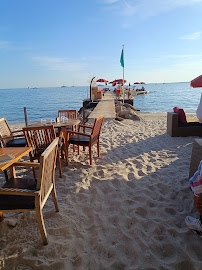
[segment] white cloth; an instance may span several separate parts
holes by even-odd
[[[199,123],[202,123],[202,95],[201,93],[200,103],[199,104],[196,112],[198,120],[199,120]]]

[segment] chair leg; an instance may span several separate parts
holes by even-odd
[[[53,201],[55,206],[56,212],[59,212],[59,208],[57,198],[55,186],[54,184],[51,194],[52,194]]]
[[[97,142],[97,149],[98,157],[100,157],[99,144],[99,139]]]
[[[61,158],[64,159],[64,152],[62,148],[61,149]]]
[[[60,178],[62,178],[62,173],[61,162],[59,150],[57,151],[57,155],[59,170]]]
[[[38,202],[36,206],[36,217],[38,224],[41,235],[43,240],[43,244],[47,245],[48,244],[47,237],[47,233],[45,227],[43,216],[42,210],[40,206],[40,202],[37,200]]]
[[[92,159],[91,146],[89,146],[89,153],[90,161],[90,165],[92,165]]]
[[[3,216],[3,212],[0,212],[0,222],[2,222],[4,218]]]
[[[33,175],[35,179],[36,177],[36,171],[34,166],[32,169],[33,171]]]
[[[78,155],[80,155],[80,148],[78,144]]]
[[[66,165],[68,165],[68,155],[69,147],[69,143],[67,143],[65,147],[65,155]]]

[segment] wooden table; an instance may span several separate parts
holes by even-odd
[[[7,148],[0,148],[0,155],[10,155],[14,156],[14,158],[4,163],[0,163],[0,172],[3,171],[9,167],[10,171],[10,177],[15,177],[15,170],[13,166],[10,166],[14,163],[31,151],[33,149],[30,147],[9,147]],[[0,212],[0,221],[4,220],[3,219],[3,214],[4,213]]]
[[[34,122],[29,124],[28,126],[30,127],[35,126],[33,127],[38,126],[44,126],[53,125],[55,129],[56,128],[69,127],[73,127],[78,125],[80,122],[80,120],[78,119],[69,119],[67,120],[66,120],[63,122],[52,123],[51,121],[48,121],[44,123],[45,122]]]

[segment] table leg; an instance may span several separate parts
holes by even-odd
[[[15,166],[11,166],[9,167],[10,169],[10,178],[16,178]]]

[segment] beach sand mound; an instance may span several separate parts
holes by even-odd
[[[56,187],[60,211],[56,214],[51,197],[48,201],[43,210],[49,243],[47,246],[43,246],[35,217],[35,213],[5,214],[6,218],[0,225],[0,269],[17,270],[51,269],[78,270],[122,270],[159,269],[163,270],[180,269],[202,269],[202,239],[195,234],[186,227],[184,220],[187,215],[198,216],[193,206],[193,194],[188,185],[189,166],[193,137],[173,138],[166,134],[166,116],[142,115],[140,121],[124,120],[120,122],[113,120],[104,121],[100,142],[101,159],[97,157],[96,146],[93,147],[93,166],[89,165],[88,151],[82,152],[79,156],[71,150],[69,157],[69,165],[65,167],[65,163],[62,159],[63,178],[59,178],[58,168],[56,172]],[[18,224],[12,228],[5,222],[7,218],[16,219]],[[32,170],[22,172],[31,175]]]

